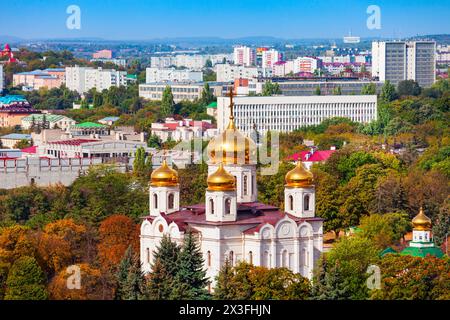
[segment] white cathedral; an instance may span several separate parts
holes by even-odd
[[[149,215],[143,218],[140,237],[140,253],[142,268],[145,273],[151,272],[154,252],[164,234],[169,234],[172,240],[180,244],[188,230],[197,233],[205,263],[204,267],[208,276],[213,283],[226,259],[233,265],[244,260],[256,266],[262,266],[270,268],[285,267],[311,280],[314,268],[323,250],[323,219],[315,216],[315,191],[312,174],[299,161],[294,169],[286,174],[284,194],[285,202],[285,211],[281,211],[278,207],[258,202],[257,196],[255,144],[252,140],[244,136],[235,126],[233,114],[233,103],[232,98],[230,103],[231,113],[228,128],[208,144],[209,153],[207,187],[205,191],[205,203],[180,207],[180,191],[178,174],[174,169],[170,168],[165,160],[160,167],[152,172],[149,193],[150,210]]]

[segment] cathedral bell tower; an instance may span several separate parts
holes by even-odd
[[[218,168],[215,172],[208,176],[207,181],[208,187],[206,191],[205,202],[206,200],[206,220],[209,221],[219,222],[232,221],[236,221],[237,217],[237,200],[235,180],[234,176],[227,172],[224,168],[222,163],[220,163]]]
[[[315,187],[313,184],[313,176],[311,172],[306,169],[301,161],[298,161],[295,168],[288,172],[285,177],[285,212],[286,212],[296,217],[305,218],[315,217]]]
[[[157,216],[162,212],[168,214],[179,211],[180,195],[178,173],[173,169],[169,167],[165,159],[164,159],[160,167],[152,172],[149,192],[150,214],[152,216]]]

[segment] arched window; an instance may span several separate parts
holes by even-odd
[[[214,214],[214,201],[213,199],[209,199],[210,213],[213,214]]]
[[[252,264],[253,264],[253,255],[252,251],[249,251],[249,263]]]
[[[147,263],[150,263],[150,249],[148,248],[146,248],[146,259]]]
[[[225,201],[225,214],[231,214],[231,199],[229,198],[228,197]]]
[[[209,251],[207,251],[207,266],[210,267],[211,265],[211,252]]]
[[[153,194],[154,209],[157,209],[158,207],[158,197],[156,193]]]
[[[234,266],[234,253],[235,252],[231,251],[230,250],[228,258],[231,266]]]
[[[304,211],[308,211],[310,208],[310,195],[305,195],[304,198]]]
[[[288,202],[288,207],[290,211],[292,211],[294,207],[294,199],[292,195],[289,195],[288,200],[289,204]]]
[[[170,193],[168,197],[168,207],[169,209],[173,209],[174,207],[174,194],[172,193]]]
[[[243,178],[243,183],[244,195],[247,195],[248,193],[248,178],[245,174]]]

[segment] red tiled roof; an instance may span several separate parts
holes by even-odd
[[[206,129],[212,128],[215,127],[211,124],[207,122],[201,121],[189,121],[188,126],[185,125],[183,121],[183,125],[180,125],[178,122],[174,123],[164,123],[164,126],[168,129],[173,131],[174,130],[179,127],[200,127],[205,130]]]
[[[337,150],[321,150],[323,151],[318,150],[313,153],[307,160],[306,158],[307,154],[310,154],[310,151],[301,151],[300,153],[296,153],[290,156],[289,159],[296,161],[298,161],[301,157],[301,161],[320,162],[328,160],[328,158]]]
[[[75,139],[71,140],[55,141],[49,142],[49,144],[56,144],[67,145],[78,146],[85,143],[94,142],[100,141],[101,140],[85,139]]]

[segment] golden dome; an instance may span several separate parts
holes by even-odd
[[[295,187],[293,188],[302,187],[311,187],[313,183],[313,174],[305,168],[302,162],[298,160],[296,167],[287,173],[285,177],[286,185],[288,187]]]
[[[224,191],[235,190],[235,177],[229,173],[225,170],[222,163],[220,163],[219,167],[215,172],[208,176],[207,181],[208,186],[208,190],[213,191]]]
[[[160,167],[152,172],[151,177],[151,186],[155,186],[159,187],[164,186],[175,186],[179,183],[177,171],[169,167],[165,159],[164,159]]]
[[[421,206],[418,216],[417,214],[412,220],[413,228],[416,230],[430,230],[432,225],[431,219],[424,214],[423,209]]]
[[[256,146],[253,140],[243,135],[236,127],[234,122],[233,107],[234,105],[232,97],[233,97],[232,89],[230,89],[230,112],[229,123],[226,130],[216,137],[211,140],[207,147],[209,158],[211,163],[238,164],[248,164],[252,162],[252,160],[256,160]]]

